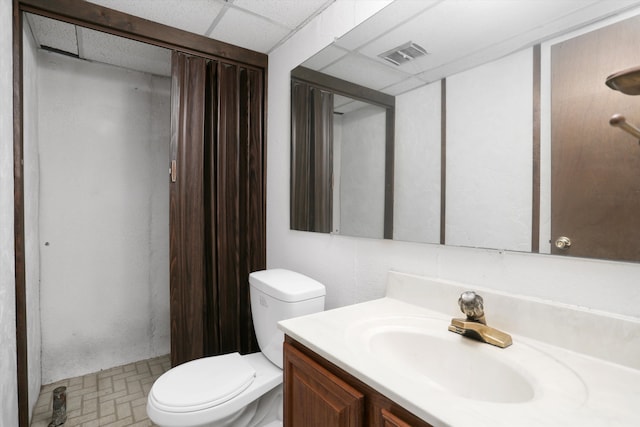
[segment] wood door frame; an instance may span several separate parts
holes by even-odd
[[[26,278],[25,245],[23,151],[23,73],[22,65],[23,61],[22,12],[29,12],[107,33],[173,50],[213,59],[222,59],[262,70],[266,83],[268,60],[267,55],[154,22],[90,3],[73,0],[13,0],[12,24],[13,92],[14,213],[15,279],[17,375],[18,397],[18,418],[20,427],[28,427],[29,415],[27,339]],[[266,91],[268,86],[264,83],[265,103],[262,119],[264,123],[262,138],[266,142]]]

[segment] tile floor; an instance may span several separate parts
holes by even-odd
[[[154,426],[147,417],[146,408],[147,395],[154,381],[163,373],[170,368],[170,360],[168,355],[105,370],[95,373],[60,381],[43,386],[32,417],[31,427],[47,427],[52,418],[52,398],[53,390],[59,386],[67,386],[67,421],[60,427],[95,427],[99,426],[120,427],[128,426],[141,427]]]

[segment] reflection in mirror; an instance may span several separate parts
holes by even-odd
[[[554,1],[522,0],[515,2],[473,1],[411,1],[395,0],[375,15],[304,62],[303,67],[386,94],[394,98],[396,115],[395,122],[394,176],[384,182],[393,182],[393,222],[391,228],[393,239],[518,251],[549,252],[550,229],[549,142],[550,111],[545,103],[552,97],[548,83],[550,67],[546,57],[549,46],[567,35],[597,29],[600,22],[620,20],[637,13],[638,1]],[[428,53],[397,65],[382,57],[387,52],[415,44],[421,49],[408,50],[407,57],[420,50]],[[596,84],[604,85],[606,74]]]
[[[327,232],[361,237],[388,238],[392,237],[393,211],[393,135],[394,99],[390,96],[299,67],[292,72],[291,159],[291,229],[304,231]]]
[[[618,128],[610,126],[609,119],[616,114],[625,114],[630,123],[638,123],[640,119],[640,102],[638,97],[612,90],[605,84],[607,75],[639,65],[640,59],[637,47],[640,42],[640,16],[634,16],[555,43],[550,50],[551,79],[550,83],[553,96],[551,103],[551,236],[554,254],[634,261],[640,261],[640,152],[636,138]]]
[[[334,99],[333,147],[334,159],[333,197],[334,203],[332,232],[351,236],[384,238],[385,168],[385,122],[386,112],[384,108],[342,96],[336,95]]]

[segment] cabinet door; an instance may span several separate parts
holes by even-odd
[[[399,418],[399,417],[391,413],[385,409],[381,409],[381,416],[383,420],[383,427],[412,427],[412,425]]]
[[[289,344],[284,343],[284,427],[363,427],[364,395],[322,367],[314,361]]]

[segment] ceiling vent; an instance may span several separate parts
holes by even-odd
[[[398,66],[410,61],[421,56],[427,55],[428,53],[425,49],[418,45],[412,42],[409,42],[383,53],[378,56]]]

